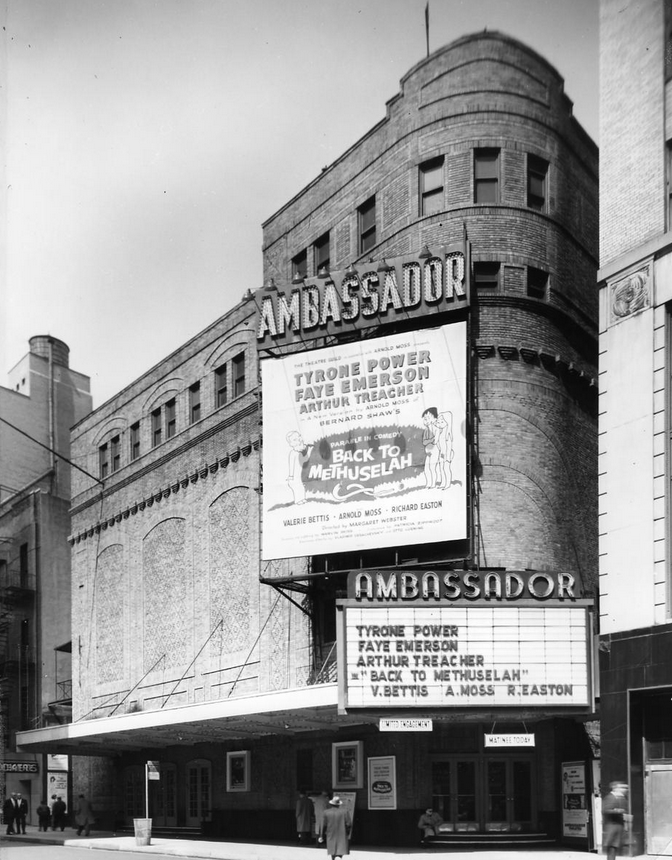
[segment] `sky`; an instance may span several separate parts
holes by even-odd
[[[400,78],[426,55],[425,0],[1,0],[0,129],[6,194],[0,200],[0,384],[6,384],[6,374],[28,351],[28,338],[49,333],[70,345],[70,368],[89,376],[96,408],[239,302],[247,290],[262,286],[262,223],[385,116],[385,103],[399,91]],[[598,0],[429,0],[430,52],[472,31],[498,30],[529,45],[559,70],[579,123],[598,142]]]

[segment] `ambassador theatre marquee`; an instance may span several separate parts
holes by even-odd
[[[585,714],[593,709],[590,654],[592,602],[578,597],[574,577],[568,573],[517,571],[503,572],[388,570],[350,573],[347,600],[338,601],[339,709],[343,713],[361,709],[393,710],[484,709],[491,711],[568,711]]]

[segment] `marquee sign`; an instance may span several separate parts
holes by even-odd
[[[268,359],[261,361],[264,440],[263,453],[263,512],[262,557],[266,560],[289,557],[465,539],[467,534],[466,409],[467,356],[466,323],[462,322]]]
[[[587,707],[590,702],[588,646],[589,629],[586,605],[490,606],[486,604],[438,606],[393,605],[366,607],[343,601],[339,607],[339,639],[340,705],[343,710],[359,708],[399,708]]]
[[[466,247],[461,244],[455,247],[429,250],[422,256],[403,256],[378,264],[371,262],[307,279],[282,290],[272,286],[259,289],[253,296],[259,310],[257,332],[258,347],[266,349],[289,344],[306,346],[305,339],[339,335],[365,328],[420,317],[426,320],[428,315],[463,309],[468,306]]]

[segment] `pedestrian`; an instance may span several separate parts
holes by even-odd
[[[296,827],[299,843],[310,843],[310,833],[312,809],[311,801],[304,791],[300,791],[296,804],[295,811]]]
[[[61,796],[58,796],[52,806],[52,828],[55,832],[59,827],[62,832],[65,826],[66,816],[66,805]]]
[[[351,834],[352,822],[349,812],[344,808],[341,799],[335,795],[329,802],[329,807],[325,810],[320,841],[325,840],[327,852],[332,858],[341,857],[349,854],[349,842]]]
[[[608,860],[614,860],[624,843],[625,820],[628,813],[627,793],[628,789],[627,784],[620,782],[611,782],[610,791],[604,799],[602,805],[603,831],[603,841],[602,846],[607,855]]]
[[[42,831],[46,832],[48,831],[51,817],[51,811],[45,799],[42,799],[36,810],[38,818],[38,832]]]
[[[443,822],[442,817],[430,807],[420,816],[417,827],[422,831],[421,843],[424,847],[427,838],[437,835],[438,829]]]
[[[14,800],[16,795],[12,794],[6,798],[3,804],[3,816],[6,827],[6,835],[12,835],[15,833],[14,828],[14,822],[16,811],[16,806]]]
[[[93,811],[90,803],[83,794],[80,794],[78,800],[75,816],[75,821],[77,825],[77,835],[80,837],[84,829],[84,835],[88,837],[90,834],[90,827],[94,822]]]
[[[313,804],[315,824],[315,837],[318,841],[322,831],[324,813],[328,805],[329,796],[327,791],[323,791],[318,795],[311,796],[311,800]]]
[[[17,806],[18,810],[16,818],[17,822],[16,832],[25,835],[26,831],[26,823],[28,812],[28,804],[26,799],[22,797],[22,793],[17,793]]]

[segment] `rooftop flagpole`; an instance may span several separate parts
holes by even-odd
[[[426,47],[427,55],[428,57],[430,52],[429,43],[429,0],[427,0],[425,11],[425,18],[426,40]]]

